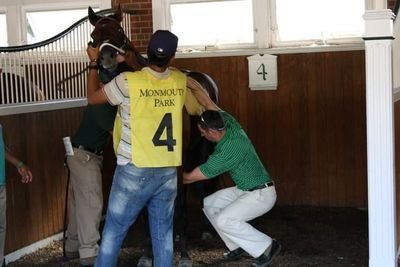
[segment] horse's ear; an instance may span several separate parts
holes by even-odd
[[[88,15],[90,23],[91,23],[94,27],[96,23],[99,19],[99,17],[97,15],[89,5],[88,10]]]
[[[117,21],[122,22],[123,18],[122,15],[123,17],[122,10],[120,4],[119,4],[117,9],[116,9],[114,13],[114,17]]]

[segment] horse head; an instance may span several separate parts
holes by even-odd
[[[122,47],[125,43],[126,39],[124,31],[121,25],[122,19],[122,12],[120,6],[114,11],[114,13],[106,16],[104,15],[97,15],[89,5],[88,10],[88,14],[89,20],[91,24],[94,28],[91,34],[92,39],[95,46],[102,44],[104,42],[108,42],[118,47]]]
[[[115,71],[118,65],[117,58],[118,54],[128,54],[135,56],[133,64],[138,65],[137,69],[146,65],[146,61],[136,49],[127,37],[121,24],[123,17],[122,11],[120,6],[113,12],[115,13],[106,16],[96,14],[89,5],[88,12],[89,21],[94,28],[91,34],[92,42],[92,46],[99,46],[100,51],[98,60],[100,67],[110,72]]]

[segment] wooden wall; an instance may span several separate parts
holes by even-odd
[[[263,161],[275,180],[278,192],[278,205],[295,205],[304,204],[309,205],[366,207],[367,201],[366,130],[365,101],[365,70],[364,50],[353,52],[331,52],[323,53],[278,55],[278,89],[274,91],[250,91],[248,86],[247,60],[245,56],[209,58],[187,59],[177,59],[176,66],[207,72],[215,79],[220,88],[220,106],[235,116],[247,131]]]
[[[42,239],[63,232],[65,203],[68,172],[64,165],[64,157],[65,151],[61,137],[73,135],[79,124],[82,114],[83,108],[68,109],[0,117],[0,123],[3,127],[5,141],[12,153],[22,160],[31,168],[33,175],[33,182],[29,184],[22,184],[19,179],[19,175],[14,166],[7,163],[6,167],[7,185],[7,225],[6,252],[10,252],[26,246]],[[110,141],[105,158],[104,170],[105,174],[104,185],[104,194],[108,194],[115,162],[115,158],[112,152]]]
[[[14,166],[7,163],[6,167],[7,187],[7,225],[6,254],[50,236],[62,232],[64,227],[64,215],[68,176],[67,170],[64,164],[64,156],[65,152],[62,139],[65,136],[72,136],[78,128],[83,112],[83,108],[68,109],[7,116],[0,116],[0,123],[3,127],[4,137],[6,144],[15,155],[26,163],[31,168],[33,175],[33,182],[29,184],[22,184],[19,179],[19,175]],[[115,166],[115,159],[110,141],[106,151],[103,168],[104,175],[103,190],[107,201],[113,173]]]
[[[366,131],[365,104],[365,71],[364,50],[351,52],[329,52],[323,53],[278,55],[278,89],[274,91],[249,91],[248,84],[247,61],[246,56],[201,58],[193,59],[177,59],[175,66],[206,72],[215,79],[220,89],[220,107],[232,114],[240,121],[252,140],[261,158],[274,178],[278,192],[278,205],[300,205],[366,207],[367,203]],[[7,164],[8,220],[6,251],[10,252],[62,231],[67,172],[63,164],[64,151],[62,137],[73,134],[77,128],[82,114],[82,108],[77,108],[0,117],[7,143],[11,150],[31,167],[34,175],[33,184],[24,185],[19,182],[15,168]],[[115,161],[110,147],[105,160],[104,193],[108,193]],[[230,184],[226,177],[222,186]]]
[[[63,165],[64,159],[64,151],[62,137],[70,134],[71,129],[75,128],[81,116],[80,109],[64,110],[34,113],[0,117],[0,122],[3,127],[5,142],[12,152],[30,166],[33,174],[33,182],[27,185],[20,183],[18,173],[12,165],[6,164],[7,188],[7,232],[6,251],[12,251],[54,234],[58,233],[62,230],[63,222],[63,213],[65,197],[67,171]]]

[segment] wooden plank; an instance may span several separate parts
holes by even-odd
[[[248,88],[247,62],[245,57],[229,57],[186,59],[177,59],[177,66],[206,72],[219,82],[221,100],[220,106],[237,117],[252,139],[262,159],[277,180],[279,204],[303,204],[337,206],[366,206],[367,201],[366,186],[366,157],[358,155],[360,150],[365,155],[365,94],[363,51],[332,52],[305,54],[278,55],[278,91],[251,92]],[[358,188],[357,192],[351,192],[347,188]]]

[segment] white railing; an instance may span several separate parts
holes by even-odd
[[[23,46],[7,47],[0,47],[0,69],[2,69],[0,76],[0,115],[14,114],[63,108],[81,106],[86,105],[86,84],[88,59],[86,53],[87,44],[91,40],[90,35],[93,28],[86,17],[73,25],[65,31],[52,38],[36,44]],[[126,33],[130,33],[131,17],[131,13],[124,13],[124,17],[122,25]],[[111,10],[106,10],[98,13],[106,14],[111,12]]]

